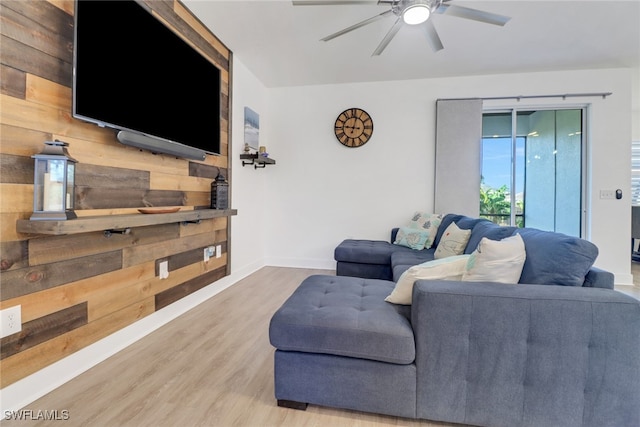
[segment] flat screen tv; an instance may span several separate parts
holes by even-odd
[[[77,0],[75,11],[74,65],[73,82],[73,117],[117,130],[120,142],[155,152],[172,154],[180,157],[203,160],[206,154],[220,154],[220,121],[221,73],[218,68],[150,13],[146,8],[134,1],[95,1]]]

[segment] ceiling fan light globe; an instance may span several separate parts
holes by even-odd
[[[416,4],[406,8],[403,12],[402,16],[405,23],[409,25],[415,25],[420,24],[428,20],[430,15],[430,10],[428,6],[424,4]]]

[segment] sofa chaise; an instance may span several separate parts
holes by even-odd
[[[613,290],[613,276],[608,272],[591,267],[598,250],[591,243],[573,237],[523,228],[519,232],[527,251],[519,284],[444,279],[416,280],[412,287],[410,304],[397,304],[386,301],[415,263],[431,258],[441,240],[434,239],[434,248],[405,250],[398,245],[372,255],[373,262],[363,262],[354,243],[346,240],[358,267],[374,276],[386,271],[384,278],[343,275],[315,275],[307,278],[272,317],[269,329],[270,340],[275,349],[275,395],[279,405],[302,409],[311,404],[404,417],[483,426],[640,426],[640,357],[640,301]],[[458,215],[446,215],[439,227],[453,223],[472,230],[465,252],[476,253],[482,236],[500,241],[517,231]],[[365,240],[361,250],[370,251],[377,243]]]

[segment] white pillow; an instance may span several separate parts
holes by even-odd
[[[460,229],[453,221],[445,230],[439,242],[434,255],[434,259],[439,259],[452,256],[459,255],[463,253],[470,238],[471,234],[471,230],[466,230]]]
[[[401,275],[392,292],[389,296],[385,298],[385,301],[397,304],[410,305],[412,302],[412,293],[415,280],[426,279],[455,280],[460,280],[465,270],[467,262],[471,255],[467,254],[448,257],[443,259],[430,261],[417,265],[411,267]]]
[[[491,240],[483,237],[480,242],[477,249],[473,252],[468,260],[467,266],[462,278],[463,281],[486,281],[515,284],[519,282],[526,257],[524,242],[519,234],[497,241]]]

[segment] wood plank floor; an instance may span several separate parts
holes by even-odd
[[[152,426],[156,427],[169,426],[296,426],[378,427],[387,426],[449,426],[453,424],[425,422],[309,405],[306,412],[276,407],[273,389],[273,350],[268,339],[268,325],[272,315],[304,278],[312,274],[334,274],[330,271],[271,267],[265,267],[50,393],[25,408],[29,410],[68,411],[69,421],[2,421],[3,427],[18,426]]]
[[[18,426],[149,426],[222,426],[296,426],[376,427],[391,426],[454,426],[449,424],[404,419],[310,405],[306,412],[276,407],[273,391],[273,349],[268,340],[268,324],[272,315],[304,278],[312,274],[334,274],[330,271],[304,269],[265,267],[76,378],[29,405],[27,410],[68,411],[69,421],[2,421],[3,427]],[[632,272],[640,274],[636,266]]]

